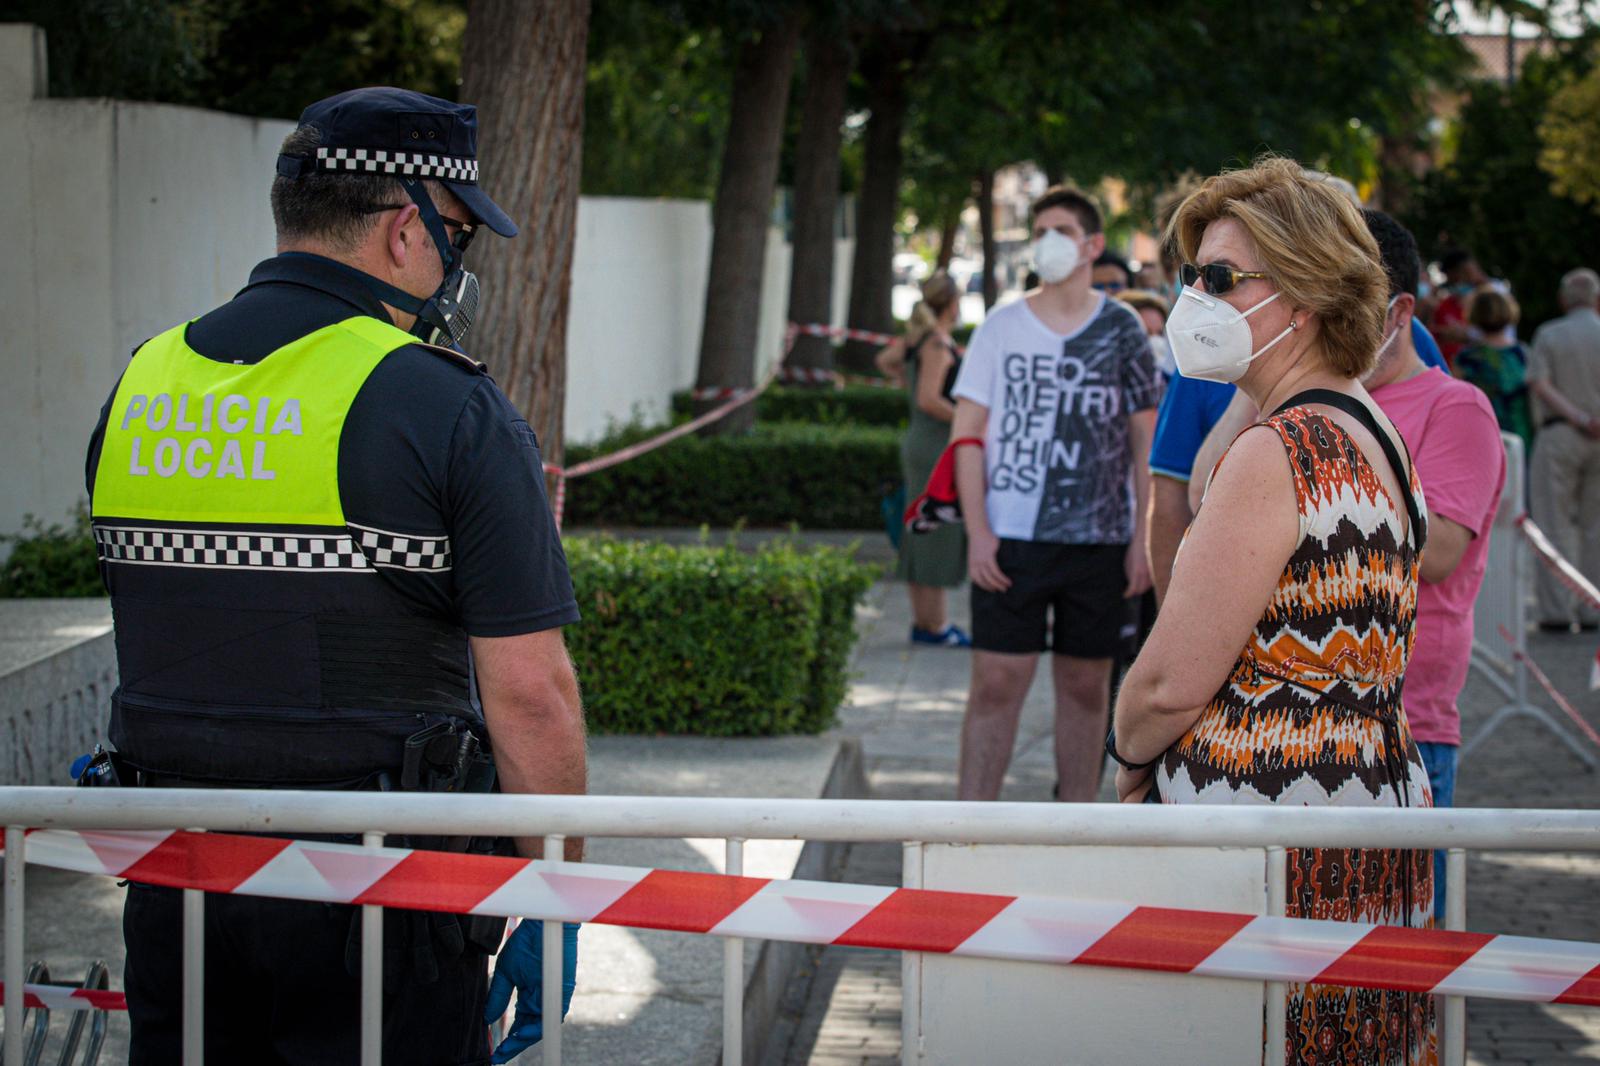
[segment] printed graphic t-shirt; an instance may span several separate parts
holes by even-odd
[[[1133,535],[1128,416],[1156,405],[1159,398],[1159,378],[1140,319],[1126,304],[1102,297],[1100,307],[1076,333],[1062,336],[1046,327],[1022,299],[993,310],[971,338],[953,393],[989,409],[985,448],[988,519],[1000,538],[1064,544],[1126,544]]]

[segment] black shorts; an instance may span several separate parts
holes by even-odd
[[[1052,649],[1055,654],[1084,658],[1114,658],[1120,653],[1128,626],[1136,624],[1137,599],[1124,599],[1126,545],[1069,545],[1001,539],[997,555],[998,565],[1013,584],[1002,594],[971,586],[971,619],[973,647],[982,650],[1026,655]]]

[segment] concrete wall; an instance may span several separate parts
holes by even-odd
[[[85,441],[132,348],[161,330],[229,299],[275,244],[267,199],[278,145],[293,125],[175,106],[85,99],[44,99],[44,35],[31,25],[0,24],[0,201],[0,225],[12,254],[0,258],[0,290],[7,294],[0,334],[0,456],[0,534],[16,531],[26,513],[60,522],[83,497]],[[710,207],[704,202],[585,197],[579,204],[568,338],[567,440],[585,442],[634,417],[662,419],[672,392],[694,384],[711,239]],[[791,254],[777,229],[769,232],[757,365],[764,371],[781,356]],[[843,321],[852,242],[840,241],[836,252],[835,323]]]
[[[0,785],[70,785],[71,761],[105,741],[110,696],[118,678],[109,602],[97,599],[0,601]]]
[[[593,441],[614,425],[632,420],[659,421],[667,415],[671,393],[693,385],[696,374],[711,245],[711,210],[707,202],[584,197],[579,204],[568,330],[568,376],[565,415],[568,441]],[[757,353],[758,377],[781,358],[787,314],[791,251],[780,230],[769,230],[762,290]],[[835,246],[834,324],[841,324],[847,308],[853,240],[840,240]]]
[[[251,265],[273,252],[271,217],[264,209],[277,145],[292,125],[169,106],[97,100],[54,100],[35,98],[44,81],[42,33],[29,25],[0,24],[0,157],[0,225],[14,254],[0,258],[0,290],[6,293],[0,360],[7,385],[0,399],[0,532],[15,531],[29,512],[47,521],[60,521],[82,497],[85,440],[132,347],[158,331],[227,299],[242,284]]]

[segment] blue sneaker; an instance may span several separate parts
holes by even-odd
[[[947,626],[941,631],[936,632],[913,626],[911,630],[910,639],[912,643],[933,646],[966,648],[971,646],[970,636],[960,628],[952,624]]]

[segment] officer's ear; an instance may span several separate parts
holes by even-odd
[[[416,204],[408,203],[392,214],[385,231],[385,242],[388,253],[397,269],[404,269],[415,250],[419,239],[427,239],[426,227],[420,222],[420,213]]]

